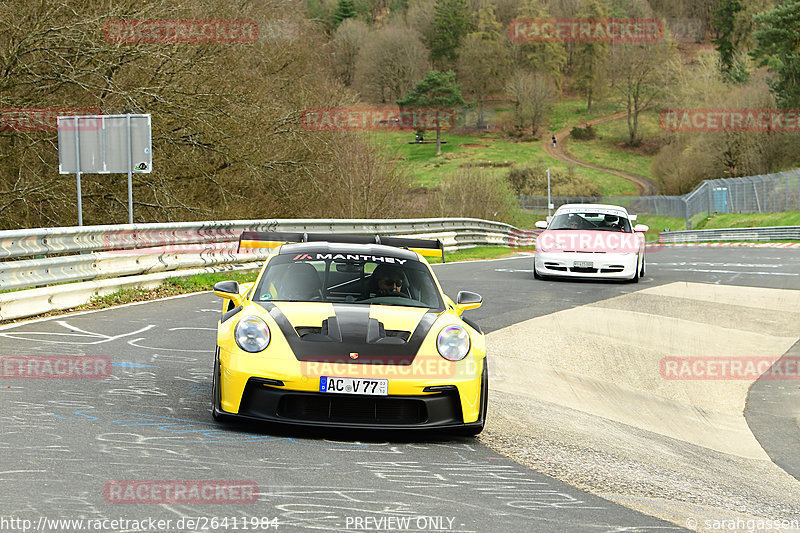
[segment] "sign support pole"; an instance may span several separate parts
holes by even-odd
[[[127,158],[128,180],[128,204],[129,224],[133,225],[133,211],[132,188],[132,157],[131,136],[132,138],[131,129],[131,115],[126,113],[127,139]]]
[[[80,162],[80,145],[79,138],[80,134],[79,125],[79,117],[74,117],[75,125],[75,142],[76,164],[77,195],[78,223],[79,226],[83,226],[82,207],[81,179]]]

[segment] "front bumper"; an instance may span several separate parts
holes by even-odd
[[[537,273],[544,276],[554,276],[584,278],[633,279],[638,267],[638,254],[632,253],[600,253],[578,252],[543,252],[537,251],[534,256],[535,268]],[[591,268],[576,267],[575,262],[591,263]]]
[[[458,365],[456,371],[431,375],[418,374],[431,368],[424,357],[417,357],[412,365],[401,367],[382,365],[359,365],[348,368],[336,367],[334,372],[323,366],[320,373],[308,374],[308,366],[297,372],[266,371],[263,367],[255,374],[252,368],[234,368],[237,357],[221,349],[219,355],[219,403],[214,402],[215,414],[227,417],[274,422],[301,426],[385,429],[443,429],[467,427],[481,422],[481,383],[484,372],[485,356],[474,363],[471,356],[459,363],[452,363],[435,356],[448,365]],[[318,392],[320,375],[336,375],[344,377],[373,377],[389,379],[389,395],[383,396],[339,394]],[[425,392],[427,387],[446,387],[445,391]],[[371,371],[369,376],[364,374],[365,369]],[[435,368],[447,368],[438,364]]]

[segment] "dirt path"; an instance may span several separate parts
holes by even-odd
[[[543,147],[547,154],[556,159],[564,162],[609,173],[620,177],[632,183],[636,186],[638,194],[643,196],[652,195],[657,195],[659,190],[657,183],[646,177],[614,169],[604,167],[592,164],[578,159],[570,154],[566,149],[565,145],[571,129],[571,126],[555,133],[557,145],[554,149],[552,143],[552,139],[548,137],[544,141]],[[583,125],[593,125],[624,118],[626,114],[625,110],[617,113],[587,121]]]

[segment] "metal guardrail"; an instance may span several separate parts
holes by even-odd
[[[800,240],[800,226],[782,226],[779,227],[739,228],[721,229],[695,230],[662,232],[659,236],[659,243],[709,242],[730,241],[767,241],[790,240]]]
[[[63,283],[202,267],[238,264],[264,260],[269,250],[237,252],[235,243],[243,230],[397,235],[436,238],[443,240],[447,252],[479,245],[521,246],[534,244],[537,231],[520,230],[507,224],[477,219],[443,219],[372,220],[352,219],[348,220],[308,219],[236,221],[33,229],[27,230],[0,231],[0,290],[17,289]]]

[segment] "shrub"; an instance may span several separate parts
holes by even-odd
[[[592,140],[596,138],[596,133],[592,126],[588,126],[584,128],[577,126],[571,128],[570,137],[576,140]]]

